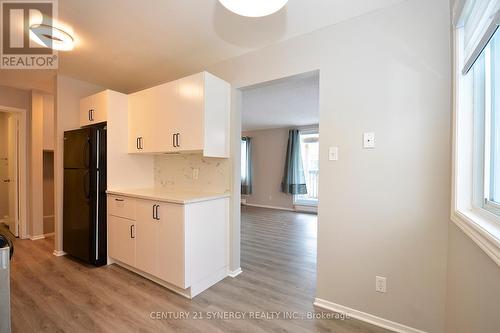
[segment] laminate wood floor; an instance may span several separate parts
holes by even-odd
[[[316,217],[312,215],[245,207],[242,212],[242,265],[243,273],[236,278],[227,278],[190,301],[158,285],[115,265],[98,268],[88,266],[67,257],[56,257],[52,255],[53,239],[35,241],[25,240],[15,240],[15,252],[11,267],[11,295],[13,332],[204,332],[325,332],[348,333],[380,333],[389,331],[354,320],[322,319],[282,320],[285,311],[289,315],[311,313],[322,314],[312,304],[315,293],[316,269]],[[232,315],[236,316],[246,312],[246,318],[209,319],[205,317],[218,314]],[[280,319],[262,318],[263,312],[280,312]],[[187,320],[179,317],[183,314],[191,317]],[[206,319],[193,319],[202,314]]]

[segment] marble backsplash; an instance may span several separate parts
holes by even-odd
[[[183,154],[181,155],[163,155],[155,156],[154,168],[155,182],[155,186],[169,191],[182,190],[192,190],[206,192],[229,193],[231,180],[230,179],[230,163],[229,159],[213,158],[208,158],[204,157],[200,154]],[[198,168],[198,179],[194,179],[193,175]]]

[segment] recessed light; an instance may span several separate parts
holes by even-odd
[[[249,17],[261,17],[270,15],[278,11],[285,6],[288,0],[218,0],[222,5],[229,10],[239,15]]]
[[[70,34],[63,30],[55,27],[43,24],[36,24],[31,26],[30,27],[30,39],[42,46],[48,47],[60,51],[69,51],[74,49],[74,38]]]

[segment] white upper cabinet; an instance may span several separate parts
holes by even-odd
[[[229,158],[229,124],[230,102],[230,84],[206,72],[203,72],[129,95],[129,153],[178,153],[201,152],[203,156]]]
[[[89,96],[80,100],[80,126],[86,126],[99,123],[106,122],[108,113],[110,98],[111,90],[106,90],[101,92],[94,95]]]

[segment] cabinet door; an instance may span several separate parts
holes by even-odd
[[[178,150],[185,151],[194,151],[203,150],[204,146],[204,73],[199,73],[194,75],[183,78],[177,81],[178,87],[178,91],[177,104],[175,113],[175,117],[177,121],[176,128],[178,135]]]
[[[158,267],[157,263],[158,259],[158,237],[159,221],[154,218],[155,215],[156,203],[149,201],[137,201],[137,213],[136,252],[136,267],[145,272],[157,276],[158,272]]]
[[[106,89],[106,91],[101,92],[93,96],[92,105],[92,118],[91,122],[94,123],[99,123],[106,122],[107,118],[109,98],[108,97],[109,93]]]
[[[136,263],[135,240],[135,222],[131,220],[126,219],[113,216],[108,216],[108,245],[109,257],[113,258],[126,264],[134,267]]]
[[[153,88],[151,96],[152,118],[150,123],[153,127],[149,129],[153,135],[153,140],[154,152],[172,152],[178,149],[175,144],[174,136],[176,133],[178,120],[175,115],[178,101],[177,98],[177,81],[173,81]]]
[[[94,96],[89,96],[80,100],[80,126],[87,126],[92,124],[91,117],[91,113],[93,102]]]
[[[168,282],[181,288],[187,288],[185,273],[185,244],[184,205],[179,205],[162,203],[159,208],[158,250],[158,277]]]
[[[151,111],[151,91],[150,89],[142,91],[129,95],[129,153],[143,153],[151,151],[152,135],[151,131],[148,128],[148,123],[152,122]]]

